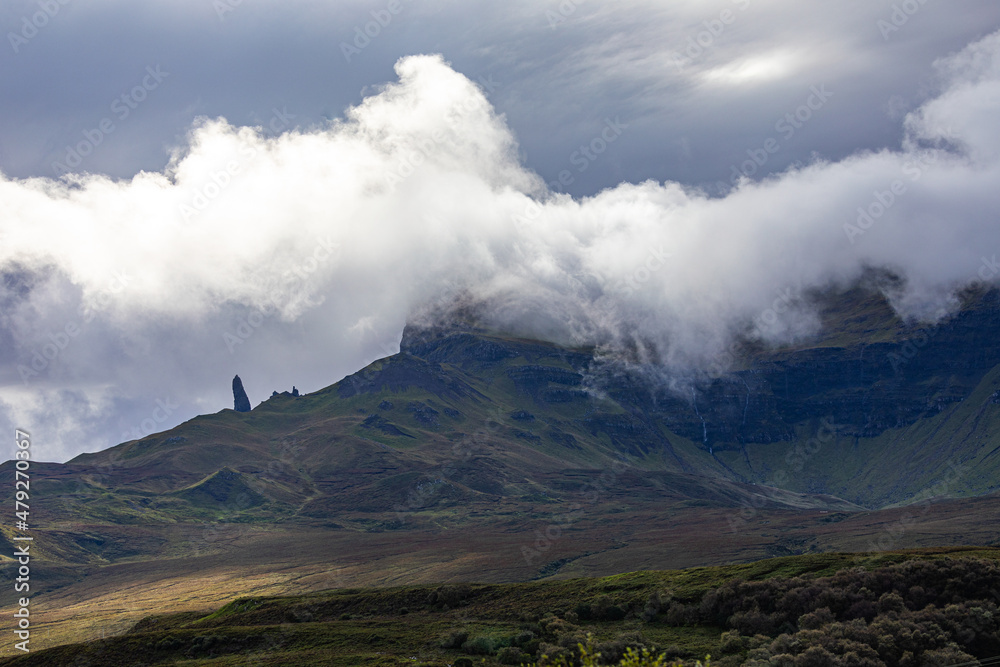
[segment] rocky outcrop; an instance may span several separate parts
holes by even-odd
[[[277,390],[272,391],[271,398],[282,396],[285,397],[299,397],[300,393],[294,385],[291,392],[287,391],[278,392]]]
[[[424,328],[408,324],[400,344],[409,365],[417,368],[422,360],[427,370],[441,364],[459,368],[477,377],[492,377],[497,365],[529,405],[575,404],[591,413],[587,427],[594,433],[604,433],[620,446],[645,451],[661,439],[661,426],[710,450],[795,440],[797,427],[828,418],[838,423],[838,434],[860,438],[876,437],[888,429],[905,427],[967,398],[989,370],[1000,363],[1000,295],[996,289],[967,295],[962,311],[934,326],[900,321],[882,295],[858,288],[833,297],[823,316],[830,325],[814,339],[772,350],[750,342],[738,346],[733,370],[713,378],[661,376],[633,364],[594,363],[594,357],[583,349],[568,350],[545,342],[495,336],[465,324]],[[616,418],[596,413],[584,386],[585,377],[624,410]],[[416,384],[414,376],[399,377],[392,391],[402,391],[407,383]],[[420,383],[429,389],[441,380],[422,377]],[[1000,391],[991,400],[1000,403]]]
[[[238,412],[251,412],[251,405],[249,399],[240,378],[237,374],[233,380],[232,386],[234,397],[234,410]]]

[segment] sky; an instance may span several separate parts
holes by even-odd
[[[483,304],[492,325],[518,333],[627,351],[672,369],[712,369],[737,334],[780,343],[809,333],[817,323],[805,294],[886,268],[905,279],[886,293],[900,314],[932,322],[954,308],[956,288],[1000,276],[1000,191],[1000,4],[984,0],[793,2],[789,0],[488,2],[450,0],[355,2],[219,0],[7,0],[0,9],[0,265],[0,426],[32,431],[36,458],[59,461],[172,427],[186,419],[232,406],[231,379],[239,372],[254,406],[275,390],[315,391],[398,349],[401,327],[460,295]]]

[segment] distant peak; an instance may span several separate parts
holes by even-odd
[[[404,328],[399,351],[411,353],[415,349],[423,348],[428,344],[459,333],[484,334],[489,333],[490,329],[484,325],[486,308],[483,303],[472,298],[469,294],[462,292],[426,305],[411,314]]]

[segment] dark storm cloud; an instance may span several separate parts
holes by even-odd
[[[238,2],[231,0],[48,2],[18,0],[6,3],[1,15],[6,31],[18,35],[43,6],[59,8],[29,41],[0,48],[0,84],[9,94],[0,99],[0,140],[5,174],[55,176],[54,163],[64,163],[76,145],[97,137],[104,119],[115,126],[78,168],[125,178],[141,169],[162,170],[170,146],[179,144],[195,116],[224,117],[236,124],[267,124],[277,109],[304,127],[342,114],[344,108],[360,101],[363,88],[391,78],[395,60],[411,53],[440,52],[471,79],[492,82],[491,99],[517,134],[527,163],[551,183],[568,170],[562,189],[573,194],[590,194],[621,181],[672,180],[714,188],[767,139],[788,136],[774,129],[777,121],[803,104],[812,85],[825,85],[835,93],[828,106],[786,141],[754,177],[820,156],[836,160],[860,149],[893,146],[901,139],[898,119],[926,98],[931,62],[1000,26],[1000,5],[982,0],[896,2],[895,7],[917,8],[892,25],[894,4],[861,0],[833,4],[756,0],[719,0],[712,2],[474,2]],[[619,118],[630,130],[594,160],[586,149],[599,135],[608,118]],[[170,76],[138,105],[119,101],[142,82],[147,67],[159,65]]]

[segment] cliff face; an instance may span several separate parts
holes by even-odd
[[[412,488],[409,477],[426,473],[436,486],[471,493],[532,497],[555,493],[552,480],[569,471],[606,470],[615,460],[677,480],[691,476],[713,489],[736,483],[777,487],[793,492],[836,496],[856,505],[879,507],[945,495],[981,495],[1000,489],[1000,301],[994,291],[969,300],[956,316],[929,330],[900,322],[882,298],[856,290],[828,297],[823,313],[827,326],[815,338],[776,350],[747,345],[733,359],[732,369],[716,378],[682,377],[660,368],[626,366],[595,357],[593,350],[575,349],[486,330],[469,322],[405,329],[400,353],[381,360],[331,386],[297,398],[279,393],[246,414],[227,412],[197,418],[167,434],[157,434],[74,460],[79,465],[107,466],[132,484],[160,493],[192,485],[226,466],[243,474],[255,469],[307,475],[295,484],[279,476],[256,492],[278,498],[296,489],[305,503],[315,480],[341,474],[329,488],[330,504],[388,502],[387,488]],[[341,469],[370,471],[386,487],[356,486],[367,478]]]
[[[529,364],[512,367],[505,372],[521,392],[544,404],[565,403],[589,398],[582,389],[586,375],[638,419],[659,419],[678,435],[712,447],[743,443],[768,443],[795,438],[795,425],[830,417],[842,427],[841,434],[856,437],[875,437],[888,429],[906,427],[968,397],[989,371],[1000,363],[1000,296],[996,290],[980,295],[953,318],[930,328],[895,321],[888,341],[884,328],[867,330],[867,336],[838,336],[830,331],[794,347],[771,350],[754,349],[735,361],[743,367],[710,380],[690,378],[682,385],[686,389],[667,389],[646,374],[622,371],[601,373],[590,354],[565,349],[558,355],[568,368]],[[475,371],[518,357],[546,354],[546,344],[482,338],[483,331],[407,328],[400,350],[414,356]],[[891,309],[880,296],[853,291],[846,298],[864,300],[863,307],[885,311],[879,315],[892,321]]]
[[[793,445],[814,435],[824,421],[834,424],[837,445],[826,449],[841,453],[840,469],[820,476],[796,469],[785,484],[800,491],[844,494],[849,500],[871,504],[899,501],[918,493],[927,476],[911,472],[912,481],[900,485],[868,484],[864,489],[834,478],[867,477],[865,445],[884,447],[891,441],[902,461],[927,452],[948,450],[951,461],[972,460],[979,455],[978,446],[956,446],[959,424],[943,425],[949,420],[974,429],[961,437],[985,444],[994,440],[990,424],[1000,389],[992,386],[992,372],[1000,366],[1000,296],[996,290],[967,297],[960,313],[935,326],[925,327],[900,321],[881,295],[857,289],[828,297],[823,313],[825,328],[813,339],[777,350],[746,344],[731,358],[733,369],[714,378],[663,378],[648,369],[636,371],[599,363],[586,351],[564,349],[543,343],[498,337],[465,325],[405,330],[401,351],[438,364],[450,364],[478,376],[501,375],[513,383],[519,394],[538,408],[582,415],[573,422],[631,456],[658,453],[668,460],[678,438],[694,443],[737,480],[775,483],[771,476],[788,468],[782,459]],[[978,493],[997,488],[997,480],[982,479],[973,486]],[[968,403],[981,386],[990,389],[988,400]],[[881,473],[888,481],[906,467],[893,462],[894,470]],[[945,464],[944,456],[925,473],[931,474]],[[690,461],[680,461],[680,469],[690,469]],[[879,450],[879,459],[886,465],[886,452]],[[597,394],[612,403],[594,400]],[[935,433],[923,433],[932,424]]]
[[[996,290],[976,297],[956,316],[933,327],[906,326],[899,322],[888,341],[883,330],[871,330],[867,336],[848,338],[842,342],[757,353],[745,369],[725,375],[701,390],[698,396],[699,413],[708,423],[708,443],[767,443],[793,438],[794,425],[829,417],[840,426],[840,434],[858,438],[876,438],[888,430],[908,427],[969,398],[991,370],[1000,364],[1000,299]],[[676,422],[677,430],[693,438],[701,428],[701,420],[689,419]]]

